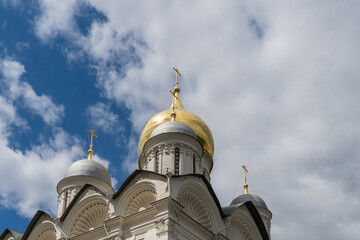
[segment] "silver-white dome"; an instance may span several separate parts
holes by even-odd
[[[88,176],[97,178],[105,182],[111,186],[111,180],[110,175],[107,169],[101,164],[100,163],[93,160],[83,159],[85,160],[79,160],[70,165],[70,166],[67,170],[64,176],[64,179],[68,177],[77,176]]]
[[[262,207],[267,209],[267,206],[263,199],[258,196],[254,194],[244,194],[237,197],[232,201],[230,205],[234,205],[244,203],[250,201],[254,204],[254,206],[258,207]]]
[[[176,121],[168,121],[170,122],[165,122],[156,127],[152,132],[149,138],[149,139],[158,135],[166,133],[180,133],[188,135],[194,137],[196,140],[197,138],[197,137],[195,133],[189,126],[184,123]]]

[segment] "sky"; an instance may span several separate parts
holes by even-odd
[[[171,96],[168,90],[174,88],[175,74],[171,67],[177,67],[182,75],[180,82],[182,102],[185,108],[201,117],[212,130],[215,143],[214,167],[211,176],[211,183],[222,206],[228,206],[233,198],[242,194],[243,174],[241,165],[245,164],[249,172],[249,192],[261,196],[273,214],[271,233],[273,239],[360,239],[360,43],[360,1],[304,1],[254,0],[194,1],[38,0],[0,0],[0,234],[7,228],[23,233],[37,209],[56,214],[57,202],[56,186],[71,163],[87,157],[89,135],[86,130],[93,129],[98,137],[94,142],[94,159],[101,162],[109,169],[115,190],[137,168],[138,152],[138,136],[149,117],[170,107]]]

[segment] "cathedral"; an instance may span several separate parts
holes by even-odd
[[[205,122],[198,116],[185,110],[180,100],[178,81],[179,71],[175,68],[176,74],[176,85],[172,92],[172,103],[169,109],[156,114],[148,120],[141,133],[138,146],[139,150],[138,168],[128,177],[117,191],[113,189],[109,172],[103,165],[93,160],[92,140],[95,135],[91,130],[91,141],[88,159],[78,160],[70,165],[57,186],[58,198],[58,208],[56,216],[39,210],[32,219],[24,233],[20,233],[7,229],[0,235],[0,240],[56,240],[60,239],[69,240],[163,240],[167,239],[176,240],[206,240],[210,239],[231,240],[270,239],[270,231],[272,214],[263,200],[257,195],[248,193],[248,186],[246,182],[246,167],[243,165],[245,176],[245,193],[233,199],[229,206],[221,206],[219,201],[211,185],[211,173],[213,166],[214,142],[212,134]]]

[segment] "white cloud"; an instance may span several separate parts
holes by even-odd
[[[56,184],[61,178],[66,169],[70,164],[81,152],[80,144],[78,140],[65,132],[60,128],[53,128],[53,135],[48,138],[44,139],[44,143],[40,145],[29,146],[29,150],[21,151],[13,147],[10,139],[14,138],[14,126],[28,129],[30,127],[25,120],[19,116],[14,101],[20,97],[24,98],[24,105],[29,108],[33,112],[41,116],[46,123],[52,124],[58,121],[62,115],[63,107],[54,105],[49,96],[42,95],[38,96],[30,85],[20,81],[20,77],[25,71],[24,66],[19,62],[7,59],[0,60],[0,68],[3,95],[0,95],[0,152],[2,153],[0,159],[0,205],[15,209],[23,216],[30,217],[35,213],[36,209],[44,209],[55,213],[57,201],[55,191]]]
[[[80,146],[76,139],[70,136],[61,129],[57,129],[53,136],[49,141],[51,143],[45,143],[40,146],[35,146],[29,150],[24,152],[10,148],[7,144],[6,139],[0,138],[0,149],[2,153],[0,160],[0,173],[1,177],[0,192],[0,204],[7,207],[17,209],[21,215],[28,217],[32,217],[37,209],[43,209],[53,213],[56,212],[57,204],[56,185],[62,177],[65,171],[74,159],[82,153]],[[65,141],[68,145],[64,146]]]
[[[139,131],[148,118],[155,112],[167,107],[169,100],[167,89],[172,87],[174,75],[171,71],[172,66],[178,67],[184,76],[180,81],[185,108],[196,113],[204,119],[213,131],[216,145],[212,183],[223,205],[230,203],[236,184],[232,179],[238,179],[241,163],[247,165],[258,194],[263,197],[274,214],[273,225],[273,238],[280,239],[324,238],[329,239],[349,239],[358,237],[359,216],[350,212],[359,204],[359,151],[357,145],[360,139],[359,110],[359,53],[358,3],[331,1],[325,3],[297,1],[227,1],[219,3],[174,1],[165,4],[150,2],[91,1],[91,5],[108,17],[108,22],[93,22],[88,35],[81,35],[72,22],[65,27],[61,23],[74,20],[73,1],[69,11],[61,11],[57,14],[51,14],[57,3],[44,2],[41,24],[36,24],[41,39],[60,34],[72,40],[67,52],[73,57],[86,56],[91,60],[98,75],[98,86],[105,97],[124,105],[131,110],[131,119],[135,130]],[[135,162],[125,161],[126,167],[130,169]],[[123,43],[120,39],[131,39]]]
[[[73,16],[76,10],[76,6],[77,0],[66,0],[57,2],[50,0],[40,0],[39,3],[43,14],[36,19],[36,27],[35,31],[38,37],[45,42],[50,40],[62,33],[70,34],[74,31],[71,30],[75,27],[74,25]]]
[[[1,118],[0,125],[0,134],[6,137],[11,133],[11,129],[12,125],[14,125],[23,128],[28,128],[27,123],[25,120],[18,116],[16,109],[11,102],[6,99],[0,95],[0,120]]]
[[[19,62],[7,59],[2,59],[4,60],[0,60],[0,72],[3,76],[0,81],[3,85],[3,90],[8,98],[15,100],[21,97],[25,107],[33,113],[40,116],[44,122],[50,125],[54,125],[60,122],[62,117],[64,116],[64,107],[61,105],[58,106],[54,104],[50,96],[44,95],[37,95],[31,86],[27,83],[20,80],[21,75],[25,73],[25,69],[23,65]]]
[[[79,159],[85,155],[80,142],[76,137],[72,136],[66,132],[60,127],[54,125],[60,121],[63,116],[63,106],[59,106],[52,102],[50,96],[44,95],[37,95],[30,84],[20,81],[21,76],[25,73],[25,69],[23,65],[17,61],[6,59],[0,61],[0,68],[3,95],[0,95],[0,150],[1,154],[0,161],[0,205],[17,210],[21,216],[32,217],[37,210],[40,209],[56,214],[57,204],[56,184],[62,179],[63,175],[72,162]],[[26,150],[18,149],[11,144],[11,139],[18,136],[12,131],[14,126],[22,128],[30,128],[26,121],[20,117],[14,101],[21,97],[23,99],[25,107],[29,108],[32,112],[41,116],[46,124],[50,124],[52,130],[49,136],[43,136],[41,133],[33,134],[32,138],[39,138],[42,143],[30,145]],[[110,162],[95,155],[94,159],[100,162],[108,168]],[[117,181],[112,177],[112,181],[114,188],[117,184]]]
[[[104,103],[99,102],[94,105],[88,107],[87,110],[87,115],[89,116],[89,120],[92,127],[100,129],[105,132],[110,132],[114,133],[118,132],[122,130],[122,128],[119,123],[119,117],[111,111],[110,106],[104,104]]]

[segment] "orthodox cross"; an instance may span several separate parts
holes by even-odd
[[[177,91],[179,91],[178,82],[178,76],[182,76],[181,75],[177,68],[173,67],[173,69],[176,73],[176,86],[174,90],[174,91],[169,90],[169,91],[173,96],[179,100],[178,95],[177,97],[175,93],[177,89]]]
[[[91,130],[86,130],[91,134],[91,138],[90,149],[88,151],[89,154],[88,159],[91,160],[92,160],[93,150],[92,151],[93,143],[93,137],[94,135],[97,139],[97,136],[95,135],[93,130],[89,131]]]
[[[177,68],[173,67],[173,69],[176,73],[176,87],[178,87],[178,75],[181,76],[181,75],[178,70]]]
[[[245,194],[248,194],[248,186],[247,182],[246,173],[249,171],[247,170],[245,165],[242,165],[242,167],[244,170],[244,178],[245,182],[244,186]]]

